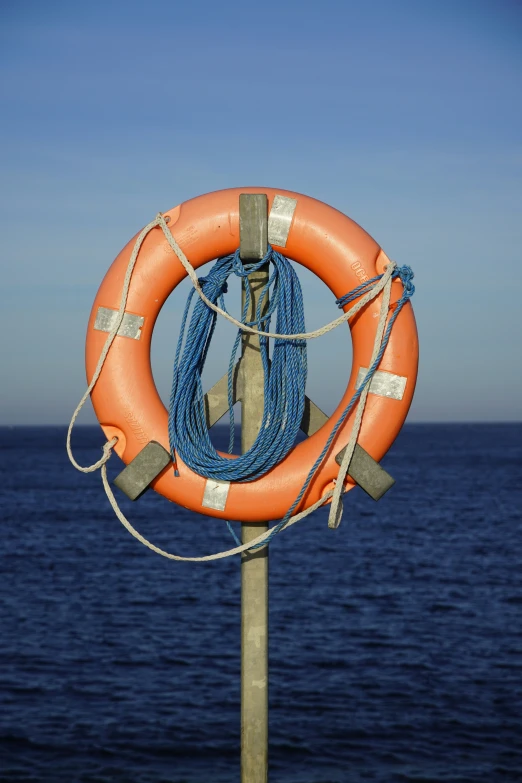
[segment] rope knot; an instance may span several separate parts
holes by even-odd
[[[415,287],[413,283],[414,273],[410,266],[404,265],[405,266],[398,267],[394,270],[393,277],[399,277],[404,287],[404,294],[403,294],[405,298],[411,298],[415,291]]]
[[[217,297],[228,292],[228,281],[219,281],[209,276],[198,278],[198,282],[201,289],[205,286],[204,292],[208,297],[217,299]]]
[[[232,259],[233,267],[233,271],[238,277],[242,278],[246,277],[253,272],[257,271],[267,263],[274,260],[273,256],[279,254],[276,254],[270,244],[268,244],[266,253],[264,257],[258,261],[251,261],[243,262],[240,256],[240,249],[238,248],[233,255]]]

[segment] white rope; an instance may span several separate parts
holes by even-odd
[[[206,305],[243,331],[262,336],[281,339],[312,339],[323,335],[346,322],[381,292],[385,291],[383,298],[370,367],[377,355],[382,341],[390,299],[392,275],[396,265],[392,261],[385,267],[384,274],[371,290],[343,315],[326,325],[312,332],[289,335],[260,331],[238,321],[206,297],[201,288],[195,270],[175,240],[163,216],[160,212],[138,235],[126,270],[118,313],[104,345],[91,380],[72,416],[68,429],[66,443],[68,457],[76,469],[84,473],[89,473],[101,468],[101,475],[106,494],[117,517],[131,535],[154,552],[171,560],[197,562],[211,561],[241,553],[270,538],[271,529],[246,544],[224,551],[201,557],[185,557],[172,554],[157,547],[141,535],[131,524],[120,509],[108,482],[106,464],[118,439],[114,438],[104,444],[102,457],[93,465],[86,467],[79,465],[72,454],[71,441],[72,431],[77,417],[99,378],[106,358],[123,320],[133,271],[144,239],[153,228],[160,226],[169,245],[185,269],[197,293]],[[357,441],[369,387],[369,382],[361,394],[349,443],[346,448],[334,490],[328,492],[309,508],[291,517],[281,529],[286,529],[315,511],[332,497],[332,506],[329,517],[329,527],[338,527],[342,513],[342,496],[345,478]]]
[[[349,442],[346,447],[341,465],[339,469],[329,514],[328,524],[329,528],[334,529],[338,527],[341,521],[343,509],[342,495],[344,488],[344,483],[358,439],[367,398],[372,380],[368,378],[363,389],[357,406],[355,418]],[[376,359],[380,349],[386,325],[391,295],[391,278],[389,278],[385,287],[381,304],[380,315],[371,358],[368,366],[371,368]]]
[[[122,512],[113,493],[107,478],[106,465],[104,464],[101,469],[102,480],[109,501],[117,517],[132,536],[152,551],[168,559],[177,561],[198,562],[207,562],[225,558],[233,555],[240,554],[257,544],[261,544],[270,536],[271,530],[268,530],[246,543],[231,549],[199,557],[184,557],[167,552],[151,543],[135,529]],[[332,489],[314,504],[304,511],[297,514],[290,518],[281,530],[283,530],[300,521],[323,505],[334,494]]]

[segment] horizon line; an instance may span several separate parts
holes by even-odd
[[[488,420],[436,420],[406,421],[403,426],[450,425],[488,425],[492,424],[503,425],[518,425],[522,424],[522,419],[502,420],[486,419]],[[4,424],[0,423],[0,429],[43,428],[61,428],[68,429],[69,423],[53,424]],[[82,428],[102,428],[98,423],[85,424],[75,423],[75,429]],[[215,423],[212,428],[220,427],[224,427],[228,428],[229,425],[225,423]],[[241,426],[238,422],[234,427],[238,428]]]

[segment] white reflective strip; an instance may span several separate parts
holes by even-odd
[[[376,371],[371,381],[369,391],[370,393],[398,400],[402,400],[407,382],[407,377],[396,375],[392,373],[384,371]],[[363,381],[368,369],[361,367],[359,370],[356,382],[357,389]]]
[[[207,479],[202,503],[202,507],[223,511],[226,505],[229,490],[230,486],[230,482],[225,482]]]
[[[279,195],[275,195],[268,220],[268,240],[271,245],[275,245],[281,247],[285,247],[286,245],[291,225],[298,200]]]
[[[141,328],[145,320],[143,316],[134,315],[126,312],[118,330],[118,335],[137,340],[141,338]],[[93,329],[105,332],[110,332],[114,325],[119,311],[103,307],[99,307],[97,313]]]

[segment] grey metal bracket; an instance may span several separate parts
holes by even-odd
[[[171,455],[162,445],[154,441],[150,441],[114,480],[114,484],[132,500],[138,499],[146,490],[150,484],[171,462]]]
[[[395,481],[391,475],[358,444],[356,444],[348,470],[348,474],[372,499],[376,501],[380,500],[387,491],[394,485]],[[345,447],[336,455],[336,462],[341,465],[345,450]]]

